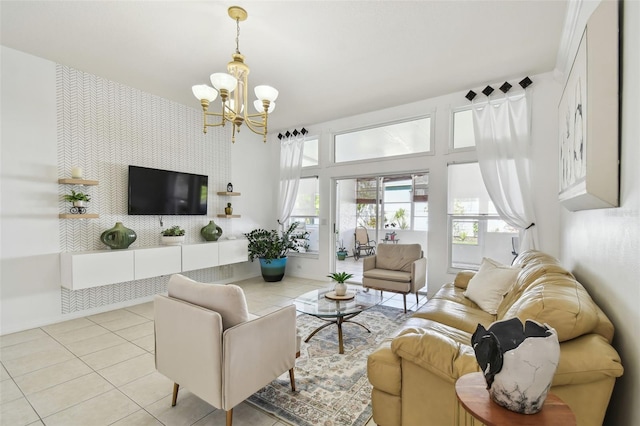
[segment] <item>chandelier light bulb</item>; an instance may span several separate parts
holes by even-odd
[[[212,84],[218,91],[223,90],[227,90],[230,94],[236,87],[238,82],[236,78],[229,74],[225,73],[212,73],[210,79]]]
[[[254,88],[254,91],[257,98],[262,101],[265,100],[272,102],[276,100],[278,96],[279,92],[274,88],[270,86],[266,85],[259,85]]]
[[[195,97],[199,100],[207,99],[209,102],[213,102],[218,96],[218,92],[213,88],[207,85],[204,84],[200,85],[196,85],[192,86],[192,91]]]

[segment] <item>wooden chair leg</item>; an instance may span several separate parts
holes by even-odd
[[[234,409],[229,409],[231,410],[226,411],[226,426],[232,426],[233,410]]]
[[[174,383],[173,389],[172,402],[171,406],[175,406],[176,404],[178,393],[179,388],[179,384],[178,383]]]
[[[290,380],[292,391],[294,392],[296,391],[294,373],[294,368],[291,368],[289,371]]]
[[[406,298],[406,294],[407,293],[403,294],[404,310],[405,315],[407,312]]]

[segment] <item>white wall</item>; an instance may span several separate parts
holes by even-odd
[[[613,345],[620,353],[625,371],[623,376],[617,380],[605,422],[608,425],[640,425],[640,407],[637,403],[640,398],[640,346],[638,342],[638,329],[640,322],[640,173],[638,166],[640,158],[640,87],[638,80],[640,73],[640,1],[625,1],[623,19],[622,86],[620,208],[577,211],[561,210],[561,259],[564,265],[572,271],[614,323],[616,330]],[[584,23],[594,8],[588,3],[580,20]],[[579,29],[577,37],[583,32]]]
[[[320,179],[320,253],[318,258],[291,257],[292,267],[287,270],[293,275],[321,279],[331,270],[334,258],[331,234],[335,211],[330,183],[332,178],[344,178],[362,175],[389,174],[400,172],[428,171],[430,184],[429,203],[429,230],[427,256],[429,261],[428,272],[428,293],[433,294],[444,284],[455,276],[448,272],[447,227],[446,205],[447,201],[447,164],[453,162],[476,161],[475,151],[451,153],[449,147],[452,109],[470,105],[464,97],[466,91],[423,101],[310,126],[305,125],[312,135],[319,135],[320,166],[318,172]],[[556,109],[560,94],[560,86],[550,73],[530,77],[535,83],[527,90],[533,98],[532,121],[532,140],[534,164],[535,202],[540,249],[554,255],[559,255],[557,188],[557,166],[558,156],[556,146],[557,118]],[[356,164],[338,165],[331,164],[333,134],[345,131],[425,115],[432,114],[432,124],[435,128],[434,155],[414,155],[403,158],[367,161]]]

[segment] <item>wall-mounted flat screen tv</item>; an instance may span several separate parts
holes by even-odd
[[[128,178],[128,215],[207,215],[208,190],[208,176],[135,166],[130,164]]]

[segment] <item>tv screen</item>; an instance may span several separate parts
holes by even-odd
[[[142,167],[130,165],[128,179],[128,215],[207,215],[208,176]]]

